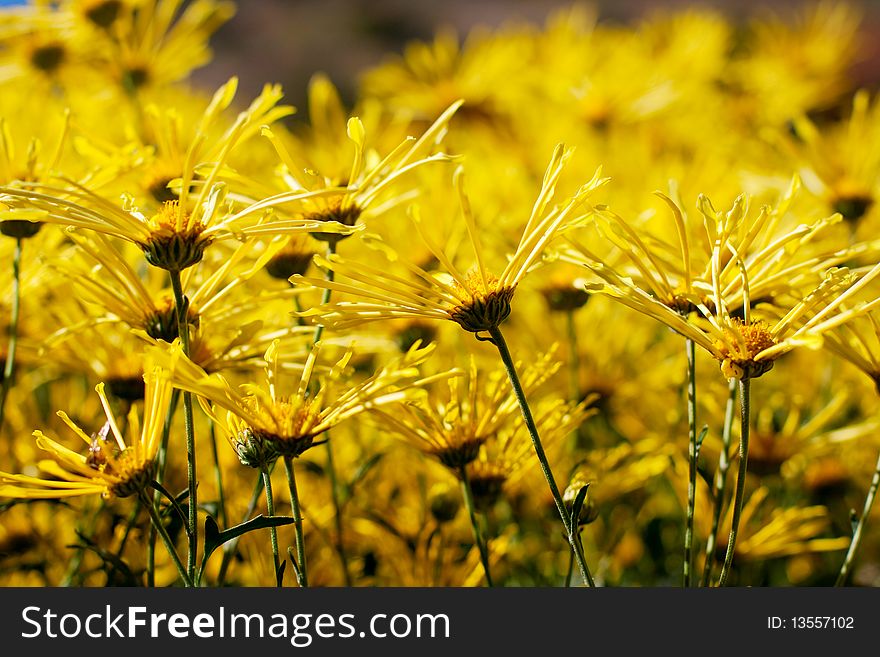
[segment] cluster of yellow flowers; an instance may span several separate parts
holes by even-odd
[[[275,84],[242,103],[234,77],[209,97],[189,86],[190,72],[210,61],[209,38],[236,10],[219,0],[36,0],[0,13],[0,321],[5,332],[0,343],[0,583],[7,585],[454,585],[759,585],[877,583],[880,522],[869,522],[878,483],[880,356],[880,210],[880,103],[849,78],[859,57],[859,15],[846,4],[821,2],[792,15],[734,24],[708,9],[656,14],[628,27],[605,24],[583,6],[557,12],[544,25],[518,24],[415,43],[363,75],[356,103],[348,109],[326,75],[309,82],[307,120],[299,120]]]

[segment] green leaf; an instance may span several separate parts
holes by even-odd
[[[695,460],[698,460],[703,442],[707,434],[709,429],[708,425],[704,425],[696,441]]]
[[[588,483],[580,488],[572,506],[572,510],[570,520],[570,526],[573,533],[579,525],[579,519],[582,508],[585,501],[590,483]]]
[[[207,516],[205,521],[204,542],[204,553],[197,581],[200,581],[209,558],[214,551],[226,542],[239,537],[249,532],[262,529],[287,525],[294,523],[294,518],[287,516],[268,516],[258,515],[250,520],[221,531],[212,516]]]
[[[298,584],[302,587],[302,574],[295,557],[294,552],[292,547],[288,547],[287,550],[290,561],[294,570],[295,576]],[[283,569],[283,563],[282,566]]]
[[[276,573],[276,583],[278,587],[281,587],[283,582],[283,578],[285,570],[286,565],[286,561],[282,560],[280,564]]]

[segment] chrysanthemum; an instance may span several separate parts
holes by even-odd
[[[821,333],[865,311],[865,305],[842,310],[841,306],[880,273],[880,267],[862,273],[832,266],[848,256],[846,250],[795,260],[791,246],[806,244],[827,224],[826,220],[767,238],[784,213],[794,189],[777,209],[765,208],[750,221],[746,199],[740,196],[727,214],[716,211],[704,196],[698,205],[705,219],[708,240],[696,262],[683,214],[675,203],[663,195],[672,211],[679,239],[679,248],[661,242],[653,247],[619,216],[605,215],[606,236],[624,254],[624,267],[614,268],[574,240],[574,248],[561,254],[564,261],[582,264],[603,283],[585,282],[588,291],[606,294],[627,306],[657,320],[703,348],[720,362],[725,376],[739,379],[759,376],[771,368],[774,360],[799,345],[819,346]],[[779,298],[779,320],[752,319],[752,303]],[[798,290],[799,276],[804,276],[800,285],[815,285],[805,297]],[[818,286],[813,282],[818,272],[828,270]]]
[[[0,180],[4,186],[19,180],[30,182],[44,181],[53,175],[60,160],[68,137],[69,121],[69,113],[65,112],[47,127],[55,132],[51,137],[51,143],[44,143],[40,138],[33,136],[26,145],[20,142],[21,134],[27,129],[23,126],[11,126],[5,117],[0,117]],[[0,221],[0,233],[7,236],[18,238],[32,237],[41,227],[40,222],[23,221]]]
[[[58,412],[59,417],[86,445],[85,453],[68,448],[40,431],[33,432],[39,447],[50,454],[51,458],[39,462],[39,467],[47,476],[43,478],[26,475],[0,472],[0,496],[30,499],[54,499],[99,494],[105,498],[124,497],[144,492],[154,478],[154,462],[160,443],[162,429],[171,393],[171,387],[167,373],[158,368],[153,368],[143,376],[146,384],[143,419],[139,418],[137,411],[132,407],[127,419],[127,442],[122,432],[105,393],[105,386],[102,382],[96,389],[106,416],[106,423],[96,433],[89,435],[62,411]]]
[[[265,118],[280,97],[280,89],[268,86],[223,136],[223,147],[218,147],[218,161],[211,163],[211,171],[190,200],[190,190],[206,130],[232,101],[237,84],[234,78],[217,91],[205,112],[199,130],[188,151],[186,165],[181,180],[178,199],[164,202],[155,213],[147,216],[134,206],[129,196],[120,207],[106,200],[84,186],[73,183],[66,187],[22,183],[21,187],[0,186],[0,202],[8,208],[0,214],[2,221],[27,219],[83,228],[131,242],[139,246],[150,264],[172,272],[180,272],[201,261],[207,246],[216,240],[239,239],[266,234],[293,234],[313,231],[318,227],[327,232],[351,233],[355,228],[338,223],[304,219],[276,220],[265,226],[264,212],[280,199],[257,202],[236,211],[226,200],[225,184],[214,182],[225,158],[251,123]],[[312,193],[284,195],[285,201],[327,195],[327,189]]]
[[[467,465],[467,477],[472,487],[477,508],[488,509],[501,498],[506,488],[513,485],[529,471],[534,458],[531,443],[527,438],[527,428],[521,415],[487,438],[477,458]],[[558,399],[547,398],[535,404],[534,421],[545,447],[552,450],[596,411],[590,405],[596,398],[592,397],[578,404]]]
[[[245,260],[251,253],[252,243],[241,245],[206,272],[189,269],[183,277],[183,288],[187,295],[187,322],[190,332],[192,361],[210,372],[245,365],[251,361],[261,361],[263,353],[274,340],[281,340],[286,352],[294,343],[300,347],[313,330],[303,327],[289,326],[289,322],[274,322],[268,317],[277,306],[279,318],[285,318],[292,299],[300,291],[291,289],[268,290],[252,295],[246,284],[261,268],[262,262],[272,254],[266,252],[253,264]],[[67,233],[78,247],[65,261],[56,265],[58,271],[71,283],[79,298],[97,308],[84,313],[83,320],[68,324],[57,331],[47,343],[50,348],[62,340],[69,343],[95,324],[125,324],[149,343],[171,342],[179,336],[174,300],[163,278],[154,269],[140,276],[120,249],[104,236],[72,230]]]
[[[741,527],[741,540],[736,544],[735,559],[739,562],[762,562],[770,559],[790,557],[796,555],[846,550],[850,542],[849,537],[831,537],[827,535],[831,527],[831,519],[827,508],[820,506],[798,507],[771,507],[768,503],[770,490],[762,485],[751,494],[742,512]],[[724,522],[729,527],[730,519],[729,515]]]
[[[118,82],[130,93],[179,81],[209,61],[211,56],[208,40],[214,32],[234,15],[235,5],[230,2],[214,0],[199,0],[187,3],[182,0],[156,0],[145,3],[122,3],[107,30],[109,45],[105,50],[105,63]],[[96,8],[86,17],[95,22],[100,15],[100,9]],[[105,22],[108,9],[103,8]]]
[[[87,76],[91,73],[86,63],[93,50],[92,46],[76,28],[75,16],[67,11],[42,2],[13,7],[4,6],[0,12],[0,42],[3,46],[0,58],[0,81],[30,86],[33,92],[45,92],[59,85],[65,85],[80,76]]]
[[[312,137],[294,144],[294,150],[289,149],[280,136],[267,127],[263,131],[277,152],[281,165],[278,183],[289,191],[273,195],[262,180],[250,181],[244,192],[265,198],[266,207],[290,203],[290,193],[303,196],[295,208],[301,220],[313,222],[336,222],[345,226],[354,226],[359,220],[381,215],[396,204],[413,196],[413,188],[398,189],[400,178],[429,163],[449,161],[453,158],[443,152],[428,154],[445,134],[450,120],[461,105],[461,101],[452,102],[418,138],[410,136],[383,155],[370,146],[364,124],[358,116],[345,117],[334,88],[329,81],[319,77],[314,80],[310,88]],[[344,237],[346,233],[315,231],[312,235],[317,239],[332,243]],[[339,144],[339,135],[347,134],[349,145]],[[352,144],[354,148],[353,158],[349,153]]]
[[[823,128],[818,127],[805,116],[797,118],[793,125],[798,140],[791,140],[791,155],[798,164],[805,184],[810,191],[826,202],[832,210],[839,213],[854,227],[870,212],[880,192],[880,114],[880,103],[875,99],[872,103],[868,93],[863,90],[854,95],[851,116],[846,121]]]
[[[382,423],[410,443],[438,460],[455,473],[460,474],[462,468],[477,459],[482,445],[493,436],[520,419],[520,409],[504,371],[499,369],[482,377],[473,358],[465,377],[450,378],[448,382],[448,397],[441,400],[429,397],[424,403],[414,402],[392,407],[374,409],[373,413],[379,417]],[[530,395],[558,371],[561,364],[555,357],[555,347],[522,371],[523,390]]]
[[[849,86],[848,74],[858,54],[858,34],[861,12],[852,4],[821,1],[803,7],[787,20],[778,15],[752,21],[745,35],[745,47],[734,55],[729,75],[739,96],[737,100],[752,124],[782,126],[787,121],[811,110],[821,110],[833,104]]]
[[[373,408],[405,399],[415,391],[432,382],[453,375],[454,371],[421,378],[418,368],[435,349],[431,346],[422,348],[417,345],[400,358],[381,368],[366,380],[353,384],[347,382],[352,351],[348,351],[321,380],[321,386],[317,392],[311,391],[319,355],[322,349],[320,342],[313,348],[306,361],[299,381],[293,393],[283,394],[277,385],[280,362],[277,343],[270,347],[265,356],[267,364],[265,380],[258,384],[247,384],[236,390],[221,374],[210,375],[183,356],[178,343],[171,347],[164,356],[174,386],[198,395],[204,407],[221,427],[244,465],[263,467],[279,457],[297,457],[312,446],[319,436],[338,424]]]
[[[406,261],[380,243],[371,241],[389,263],[396,263],[411,276],[397,275],[384,266],[355,262],[333,255],[326,258],[316,257],[316,263],[352,281],[348,283],[327,281],[309,277],[293,276],[292,282],[333,290],[362,300],[353,302],[337,301],[304,312],[303,316],[314,317],[321,323],[333,329],[342,329],[367,322],[384,319],[415,318],[453,321],[469,332],[478,333],[494,329],[508,317],[517,285],[540,258],[544,247],[575,218],[576,211],[584,204],[593,192],[607,182],[599,172],[561,206],[551,206],[558,180],[572,152],[560,145],[556,149],[544,177],[542,186],[517,246],[500,275],[496,276],[486,267],[479,229],[472,214],[469,201],[464,192],[461,171],[456,177],[463,213],[472,244],[476,265],[464,274],[423,229],[417,211],[412,214],[417,231],[432,253],[445,269],[444,275],[438,276]]]

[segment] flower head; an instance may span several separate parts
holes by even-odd
[[[99,384],[96,388],[107,420],[96,433],[89,435],[60,410],[57,415],[86,445],[84,450],[74,451],[39,431],[34,432],[39,447],[52,457],[37,464],[47,474],[46,478],[0,472],[0,497],[32,499],[50,499],[99,494],[106,498],[123,497],[141,493],[147,489],[154,477],[154,463],[171,394],[171,388],[167,372],[153,366],[144,376],[145,388],[143,420],[139,418],[137,411],[133,407],[127,417],[129,440],[125,439],[105,393],[105,384]]]
[[[653,249],[631,226],[615,215],[610,215],[606,236],[624,255],[622,268],[611,267],[590,250],[572,239],[573,249],[560,255],[564,261],[585,265],[602,283],[584,282],[587,291],[606,294],[634,310],[656,319],[705,349],[720,362],[726,378],[755,378],[767,372],[778,357],[799,345],[821,346],[821,334],[870,309],[865,303],[846,309],[844,304],[880,273],[880,265],[863,272],[833,266],[847,250],[815,255],[797,263],[791,244],[807,244],[816,231],[827,225],[826,221],[773,236],[771,228],[778,223],[796,187],[796,182],[778,209],[763,208],[757,217],[748,221],[748,201],[741,195],[728,213],[717,212],[703,195],[697,204],[704,217],[709,240],[696,265],[684,214],[670,198],[660,195],[672,210],[679,239],[678,263],[668,255],[676,248],[661,242]],[[767,317],[752,319],[753,301],[772,301],[764,307]],[[816,270],[826,272],[818,285],[814,280]],[[805,296],[798,284],[815,286]]]
[[[227,437],[243,464],[253,467],[264,467],[280,457],[296,458],[313,445],[318,436],[345,420],[382,405],[405,399],[428,383],[453,375],[454,371],[421,378],[417,367],[433,352],[433,348],[416,345],[400,358],[381,368],[368,378],[356,384],[344,385],[353,353],[349,351],[331,367],[316,392],[313,381],[322,347],[321,343],[316,344],[308,355],[296,387],[288,394],[283,394],[278,383],[279,364],[278,343],[274,343],[265,354],[266,368],[265,379],[259,384],[248,384],[236,389],[220,374],[209,375],[183,355],[178,341],[160,356],[171,370],[173,386],[199,395],[203,407],[225,431]],[[227,412],[224,417],[218,414],[221,409]]]
[[[575,219],[575,213],[587,200],[592,193],[607,182],[599,171],[569,199],[560,206],[551,206],[559,178],[572,152],[558,145],[543,178],[543,183],[518,244],[500,275],[496,276],[486,267],[480,236],[464,187],[462,170],[458,171],[455,178],[464,217],[474,254],[475,266],[463,273],[425,231],[417,208],[412,209],[416,230],[436,259],[446,270],[443,275],[434,275],[400,257],[381,242],[368,240],[391,263],[397,263],[409,273],[410,277],[395,274],[387,268],[349,261],[333,254],[327,258],[316,257],[317,264],[353,281],[349,283],[325,281],[311,277],[293,276],[291,282],[329,289],[362,299],[354,302],[338,301],[304,312],[303,316],[316,317],[319,322],[334,328],[342,328],[380,319],[406,318],[443,319],[455,322],[466,331],[477,333],[495,328],[508,317],[512,298],[519,283],[540,258],[544,247]]]
[[[86,186],[71,181],[67,187],[22,183],[21,187],[0,186],[0,201],[6,208],[0,215],[0,221],[20,220],[49,222],[66,226],[79,227],[128,241],[140,246],[149,264],[170,271],[182,271],[201,261],[206,247],[216,240],[243,239],[253,236],[306,233],[320,226],[324,231],[350,233],[356,228],[332,222],[325,223],[306,219],[278,220],[265,225],[266,214],[271,212],[272,202],[254,202],[239,210],[228,201],[226,185],[217,181],[217,176],[230,152],[253,123],[277,115],[271,111],[281,96],[280,88],[267,86],[262,93],[222,136],[222,142],[214,147],[218,157],[191,199],[190,193],[209,128],[218,121],[221,113],[233,101],[238,81],[234,78],[218,90],[203,114],[197,133],[189,147],[177,199],[163,202],[157,211],[145,214],[136,207],[131,196],[126,196],[121,207],[109,202]],[[329,193],[323,190],[315,193],[304,193],[304,197],[320,196]]]
[[[373,414],[379,417],[382,423],[403,438],[458,474],[461,469],[477,459],[482,445],[493,436],[515,424],[521,413],[518,403],[504,371],[497,370],[481,376],[473,357],[465,376],[448,379],[448,396],[436,400],[434,396],[389,407],[374,409]],[[554,359],[555,347],[523,370],[522,377],[524,391],[529,395],[558,371],[560,363]]]

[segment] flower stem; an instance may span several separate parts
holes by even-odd
[[[188,549],[187,570],[190,580],[194,579],[195,573],[196,557],[198,546],[198,534],[197,517],[198,511],[195,445],[192,402],[192,396],[190,392],[183,392],[183,402],[186,442],[187,464],[188,498]],[[179,271],[169,271],[170,277],[175,299],[178,333],[185,356],[190,357],[189,333],[187,318],[188,303],[183,293]]]
[[[584,582],[590,586],[595,586],[584,556],[582,547],[577,535],[577,527],[573,527],[548,461],[530,409],[516,371],[513,359],[499,327],[495,326],[487,331],[496,347],[503,362],[516,397],[518,401],[538,459],[543,473],[549,487],[565,530],[568,541],[577,561]]]
[[[277,587],[283,586],[280,576],[280,564],[279,551],[276,527],[272,526],[270,528],[270,539],[274,565],[274,571]],[[267,505],[267,513],[270,517],[275,515],[271,478],[265,465],[260,468]]]
[[[218,516],[222,527],[228,527],[228,518],[226,512],[225,496],[224,491],[222,474],[217,445],[216,432],[214,422],[209,421],[210,432],[209,432],[216,483],[218,491]]]
[[[571,587],[571,584],[574,567],[574,552],[570,550],[568,562],[568,566],[566,572],[566,576],[564,582],[564,587],[567,588]]]
[[[695,359],[695,344],[692,340],[686,339],[686,348],[688,377],[687,398],[687,406],[689,430],[687,508],[684,548],[683,585],[686,588],[691,586],[694,567],[694,522],[697,468],[696,382]]]
[[[323,289],[321,304],[323,306],[330,302],[332,291],[329,287]],[[317,343],[322,337],[324,326],[319,323],[315,330],[312,342]],[[327,254],[328,260],[331,255],[336,253],[337,244],[335,240],[328,241]],[[325,276],[325,280],[329,282],[333,282],[335,278],[335,272],[331,269],[327,269]]]
[[[344,581],[346,586],[352,585],[344,543],[342,510],[338,492],[338,479],[333,452],[332,441],[328,438],[325,443],[327,454],[327,469],[331,485],[331,496],[334,507],[336,538],[334,548],[338,555],[343,572]],[[329,240],[327,247],[327,258],[336,253],[337,247],[337,240]],[[331,288],[325,288],[322,295],[321,306],[329,303],[332,293]],[[323,325],[318,325],[313,336],[313,345],[321,339],[324,329]],[[325,281],[332,282],[335,278],[335,273],[332,269],[328,269],[325,275]]]
[[[140,496],[140,500],[147,510],[152,521],[152,524],[165,544],[167,550],[179,572],[180,576],[186,587],[193,587],[192,581],[179,557],[172,541],[168,534],[156,509],[146,493],[142,492]]]
[[[462,466],[459,471],[464,501],[468,512],[473,531],[475,542],[478,548],[481,560],[484,570],[488,587],[494,586],[490,571],[490,567],[488,551],[488,547],[483,538],[478,521],[476,516],[472,490],[469,478],[467,474],[466,466]]]
[[[163,484],[167,458],[167,449],[174,415],[181,392],[175,388],[172,393],[164,425],[160,444],[157,454],[157,461],[156,482]],[[151,525],[149,531],[147,547],[147,586],[152,588],[155,584],[154,576],[156,529]],[[153,494],[154,504],[158,504],[161,494],[157,489]]]
[[[8,394],[14,383],[13,379],[15,372],[14,368],[18,334],[18,328],[20,312],[20,297],[21,279],[20,275],[22,248],[22,238],[17,238],[13,261],[13,294],[7,354],[4,367],[2,385],[0,389],[0,429],[2,429],[5,416],[5,407]]]
[[[726,406],[724,424],[722,431],[722,449],[719,456],[719,461],[714,481],[713,512],[711,527],[708,537],[705,554],[705,563],[701,582],[701,586],[707,587],[710,581],[714,564],[718,530],[722,513],[727,484],[727,475],[730,465],[730,450],[734,413],[737,397],[737,379],[730,379],[729,394]]]
[[[335,466],[332,444],[334,444],[328,435],[326,439],[325,445],[327,453],[327,469],[330,480],[331,490],[331,496],[334,507],[334,513],[336,533],[335,547],[343,572],[344,581],[346,586],[352,586],[352,582],[348,566],[347,554],[343,540],[343,529],[342,504],[340,500],[337,474]]]
[[[718,586],[724,586],[728,578],[734,555],[743,502],[747,471],[749,434],[750,414],[750,379],[745,378],[740,381],[741,435],[739,453],[740,460],[734,499],[733,515],[726,554],[719,580]]]
[[[855,558],[861,542],[867,520],[873,505],[876,495],[880,486],[880,456],[878,460],[865,501],[861,515],[853,533],[853,537],[846,554],[840,571],[834,586],[843,586],[845,583],[855,561]]]
[[[301,512],[295,477],[294,465],[291,457],[284,457],[284,460],[290,494],[292,511],[294,519],[298,567],[297,578],[301,587],[308,587],[308,583],[305,550],[302,513]]]

